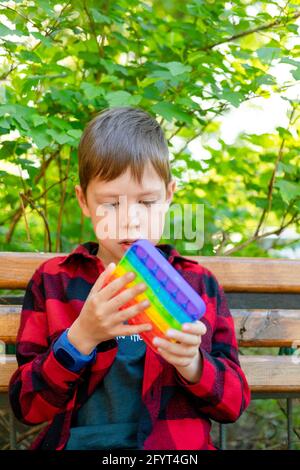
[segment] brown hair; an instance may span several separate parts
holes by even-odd
[[[79,167],[79,176],[80,184],[85,195],[88,184],[92,178],[97,177],[105,181],[113,180],[123,173],[129,165],[134,178],[140,183],[143,173],[144,166],[149,160],[158,174],[164,180],[166,187],[171,180],[171,173],[167,143],[162,130],[158,122],[146,112],[138,108],[126,107],[119,107],[104,110],[98,114],[88,124],[84,130],[78,147]]]

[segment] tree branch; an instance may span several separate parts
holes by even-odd
[[[3,9],[7,9],[14,12],[15,13],[21,17],[25,20],[29,22],[35,27],[39,30],[38,26],[28,17],[19,11],[7,5],[0,3],[0,7],[3,7]]]
[[[291,224],[300,222],[300,215],[297,219],[296,216],[299,214],[294,214],[290,220],[286,223],[282,225],[277,229],[273,230],[257,236],[254,235],[244,242],[228,250],[224,253],[219,255],[223,256],[227,256],[232,254],[246,247],[252,243],[253,242],[267,237],[268,236],[273,235],[277,235],[279,236],[283,231],[286,228]]]
[[[71,150],[70,148],[70,153],[67,165],[66,174],[65,178],[63,178],[64,182],[63,186],[62,184],[61,197],[59,210],[56,236],[56,245],[55,249],[57,253],[61,251],[61,239],[62,219],[65,201],[67,185],[68,176],[70,167],[71,157]]]
[[[22,199],[21,194],[19,194],[20,196],[21,206],[24,219],[25,223],[25,225],[27,236],[27,241],[30,242],[31,242],[30,232],[29,225],[27,219],[26,213],[23,201],[23,197]]]
[[[44,37],[50,37],[51,40],[55,42],[55,39],[51,36],[55,29],[63,13],[66,9],[73,2],[68,2],[62,9],[59,15],[55,20],[49,27],[45,33]],[[6,80],[6,79],[18,66],[18,64],[13,65],[12,63],[9,70],[0,76],[0,80]],[[25,19],[32,23],[39,31],[42,35],[42,33],[39,29],[36,24],[32,22],[33,21],[26,17],[17,11],[10,7],[5,6],[5,8],[8,8],[18,14]],[[31,50],[31,52],[33,52],[41,45],[42,41],[43,40],[39,40],[36,44]]]
[[[49,37],[53,40],[54,40],[51,35],[55,30],[56,27],[59,23],[61,17],[64,12],[72,3],[71,1],[67,3],[66,3],[60,12],[58,16],[54,21],[49,27],[45,33],[45,36],[43,37]],[[40,40],[33,48],[31,51],[35,51],[40,45],[42,42],[42,40]]]
[[[231,42],[235,40],[252,34],[270,29],[274,27],[277,27],[299,18],[300,16],[300,12],[298,12],[284,18],[280,17],[273,21],[263,25],[244,31],[223,39],[215,43],[209,45],[203,48],[198,49],[204,51],[212,49],[217,46],[226,43]]]
[[[101,35],[101,43],[98,42],[96,29],[94,21],[87,6],[86,0],[83,0],[83,5],[84,11],[85,11],[88,18],[91,29],[92,32],[96,42],[99,53],[100,58],[103,58],[104,54],[104,48],[105,34]],[[104,13],[107,13],[109,5],[109,1],[106,1],[105,4],[104,9]],[[104,29],[104,25],[103,28]],[[104,30],[103,31],[104,34]]]
[[[23,213],[23,207],[20,205],[14,213],[10,218],[12,217],[12,221],[10,225],[9,229],[6,235],[5,240],[6,243],[10,243],[16,226],[20,219]],[[46,170],[53,159],[56,158],[57,154],[59,150],[53,154],[46,160],[41,165],[39,174],[35,176],[33,185],[36,185],[43,176]],[[30,197],[31,197],[32,191],[32,190],[33,189],[29,188],[25,191],[24,192],[25,196]],[[26,199],[24,200],[23,198],[24,209],[26,208],[27,204]]]
[[[32,199],[29,198],[29,197],[22,193],[20,193],[20,195],[26,202],[27,200],[27,205],[29,205],[40,215],[44,222],[48,239],[48,251],[51,252],[52,252],[52,246],[50,230],[48,222],[43,211],[36,206]]]
[[[283,152],[286,140],[283,136],[282,140],[278,153],[275,163],[273,171],[269,182],[267,199],[268,203],[267,207],[263,209],[263,211],[257,227],[255,231],[254,236],[257,236],[259,232],[261,227],[265,220],[271,209],[273,196],[274,185],[279,163],[282,160]],[[296,108],[294,105],[292,111],[289,121],[289,123],[287,128],[288,130],[290,126],[294,116]]]
[[[210,123],[214,120],[216,116],[220,115],[227,107],[227,103],[224,103],[220,105],[220,107],[214,113],[214,115],[209,119],[207,121],[203,127],[196,133],[190,138],[186,140],[184,146],[174,155],[175,157],[180,155],[181,153],[185,151],[190,142],[201,136]],[[173,136],[177,134],[175,132],[175,134]]]

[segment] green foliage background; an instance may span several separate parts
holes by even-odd
[[[0,130],[1,134],[0,169],[1,212],[0,217],[0,249],[5,250],[20,250],[69,251],[80,242],[95,238],[88,219],[82,219],[73,188],[77,181],[77,147],[83,127],[99,111],[108,106],[130,105],[142,107],[157,117],[166,132],[172,154],[172,168],[179,187],[174,202],[205,204],[205,243],[199,254],[232,254],[251,256],[269,256],[269,247],[260,242],[269,233],[280,235],[286,227],[299,228],[300,213],[299,156],[299,100],[289,100],[289,124],[287,128],[278,127],[273,134],[251,135],[244,132],[230,146],[220,138],[220,117],[230,109],[257,96],[268,98],[295,84],[300,78],[299,44],[291,42],[298,37],[299,1],[280,2],[192,0],[181,2],[169,0],[70,1],[59,4],[54,0],[22,1],[0,2],[1,23],[0,27],[1,47]],[[291,64],[292,81],[281,86],[269,69],[276,63]],[[212,157],[204,157],[200,151],[192,154],[187,145],[197,137]],[[290,242],[275,236],[272,242],[278,251]],[[185,252],[185,240],[173,240],[180,251]],[[180,138],[180,148],[174,146],[174,137]],[[219,143],[218,149],[210,144],[212,138]],[[299,237],[291,243],[299,244]]]
[[[131,105],[141,107],[157,117],[167,136],[172,156],[172,170],[179,188],[173,202],[205,204],[205,235],[203,249],[191,254],[253,256],[281,256],[287,247],[299,247],[300,187],[299,99],[287,99],[285,91],[300,81],[299,38],[300,0],[258,2],[254,0],[225,1],[221,0],[117,0],[83,0],[58,3],[52,0],[1,0],[0,8],[0,249],[10,251],[71,251],[78,243],[95,239],[89,220],[82,218],[73,187],[78,183],[77,169],[77,148],[84,125],[98,112],[109,106]],[[269,134],[241,133],[230,146],[221,137],[221,120],[230,110],[257,97],[269,98],[276,95],[288,100],[287,127],[279,127]],[[251,403],[251,408],[242,417],[234,431],[229,427],[231,448],[285,448],[285,419],[284,402]],[[272,70],[275,64],[289,64],[292,78],[283,84]],[[299,447],[300,417],[295,416],[295,447]],[[187,240],[172,240],[180,252],[185,253]],[[297,235],[290,241],[283,236],[288,227]],[[188,145],[199,138],[199,151],[191,151]],[[276,235],[265,243],[267,235]]]

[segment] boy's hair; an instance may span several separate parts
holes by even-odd
[[[141,182],[144,166],[147,162],[151,162],[158,175],[164,180],[166,187],[171,180],[171,174],[168,149],[167,143],[162,130],[158,122],[146,112],[138,108],[126,107],[119,107],[104,110],[98,114],[88,124],[84,130],[78,147],[79,167],[79,181],[85,196],[87,187],[91,179],[97,176],[104,181],[111,181],[126,171],[128,165],[135,180]]]

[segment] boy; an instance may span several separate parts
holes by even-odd
[[[212,273],[196,262],[182,256],[169,244],[158,244],[163,231],[163,219],[176,187],[170,172],[167,146],[162,130],[156,120],[142,110],[126,107],[106,110],[95,117],[84,130],[79,147],[79,184],[75,188],[78,201],[85,216],[90,217],[98,242],[85,242],[67,256],[59,256],[45,262],[36,270],[26,289],[17,342],[18,369],[11,378],[9,391],[11,405],[17,418],[26,424],[49,423],[32,445],[30,449],[123,449],[184,450],[216,449],[210,437],[211,419],[226,423],[235,422],[250,403],[250,391],[244,374],[240,367],[233,321],[221,287]],[[118,292],[135,277],[127,274],[103,287],[105,280],[131,243],[138,238],[148,238],[202,297],[206,304],[206,312],[201,322],[184,324],[182,331],[169,331],[167,337],[177,339],[176,344],[166,339],[156,342],[156,353],[148,347],[138,334],[152,327],[148,324],[130,326],[126,321],[147,306],[142,304],[119,310],[129,300],[145,290],[145,286],[139,285]],[[107,236],[103,227],[103,210],[107,215],[109,231]],[[124,202],[132,209],[131,203],[144,211],[141,216],[137,210],[133,215]],[[148,235],[154,226],[156,235]]]

